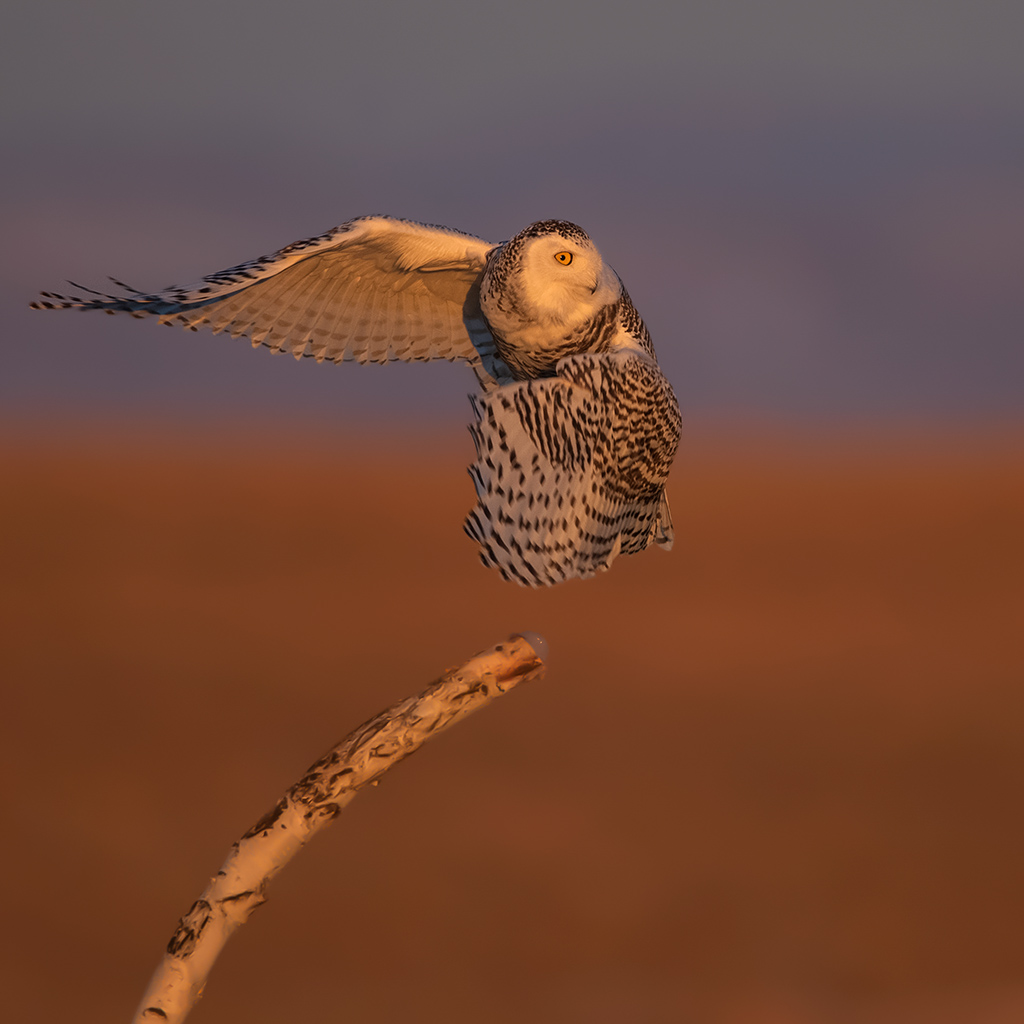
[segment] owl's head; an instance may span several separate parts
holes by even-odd
[[[508,262],[515,280],[516,298],[522,313],[533,320],[569,323],[591,317],[596,311],[619,298],[621,285],[617,276],[603,261],[599,251],[586,233],[576,225],[566,221],[549,220],[533,223],[504,245],[500,260]]]

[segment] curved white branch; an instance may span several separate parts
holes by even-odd
[[[373,782],[431,737],[525,680],[538,678],[543,674],[546,643],[534,634],[516,635],[449,672],[418,695],[399,702],[356,729],[318,760],[269,812],[236,842],[223,866],[178,925],[133,1019],[134,1023],[182,1022],[199,997],[215,959],[232,933],[246,921],[254,909],[265,901],[269,880],[366,785]]]

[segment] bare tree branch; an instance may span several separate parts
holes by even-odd
[[[545,641],[534,634],[516,635],[451,670],[417,696],[400,701],[353,731],[311,766],[275,806],[238,841],[210,885],[180,921],[132,1021],[137,1023],[182,1022],[200,995],[212,966],[229,937],[265,899],[269,880],[366,785],[371,783],[430,738],[525,680],[539,678],[544,672]]]

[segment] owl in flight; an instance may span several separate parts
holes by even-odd
[[[670,548],[674,532],[664,488],[680,435],[680,415],[674,393],[658,366],[649,334],[620,280],[582,229],[564,220],[540,221],[498,246],[452,229],[381,216],[354,219],[324,234],[293,243],[274,253],[208,276],[194,286],[146,294],[114,281],[126,294],[117,297],[83,289],[91,298],[43,293],[33,308],[73,308],[156,316],[164,323],[231,333],[273,350],[325,361],[387,362],[444,359],[469,363],[480,382],[480,393],[471,397],[477,458],[469,470],[478,496],[464,529],[479,544],[482,561],[523,586],[540,587],[606,570],[619,553],[637,553],[652,544]]]

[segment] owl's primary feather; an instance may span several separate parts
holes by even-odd
[[[479,457],[470,469],[479,502],[466,521],[466,532],[480,544],[482,561],[526,586],[544,586],[606,570],[618,554],[639,552],[651,544],[671,547],[672,525],[664,488],[679,439],[680,419],[674,394],[657,364],[649,334],[618,279],[583,230],[565,221],[541,221],[498,246],[450,229],[386,217],[366,217],[208,277],[191,287],[144,294],[122,285],[128,294],[81,297],[44,293],[36,308],[80,308],[158,316],[162,322],[249,337],[254,345],[324,361],[460,360],[474,368],[483,393],[472,398],[476,422],[471,428]]]

